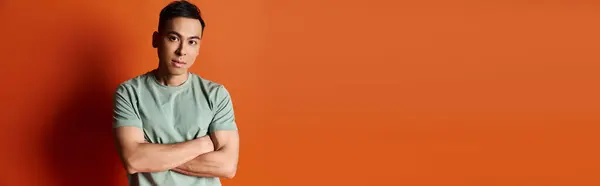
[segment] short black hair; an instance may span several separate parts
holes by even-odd
[[[159,32],[164,28],[166,22],[174,18],[180,17],[184,17],[188,18],[197,19],[200,21],[202,28],[202,36],[206,25],[201,15],[200,9],[196,5],[184,0],[180,1],[175,1],[170,3],[161,10],[159,20],[158,28]]]

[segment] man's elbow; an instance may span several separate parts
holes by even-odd
[[[222,177],[230,179],[234,178],[236,174],[237,170],[237,165],[233,164],[232,165],[228,165],[224,167],[223,166],[222,173]]]
[[[234,178],[236,174],[237,170],[234,166],[233,168],[230,168],[225,172],[224,177],[230,179]]]
[[[139,165],[138,161],[130,155],[126,154],[125,153],[122,157],[122,162],[127,173],[129,174],[133,174],[137,173],[139,169]]]
[[[125,168],[128,174],[134,174],[139,172],[137,167],[133,165],[135,164],[131,163],[133,162],[127,161],[125,163]]]
[[[127,162],[126,160],[126,169],[128,173],[129,174],[133,174],[141,172],[147,172],[149,171],[147,167],[143,166],[143,164],[142,162],[131,159],[130,158]]]

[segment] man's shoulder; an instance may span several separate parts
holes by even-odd
[[[144,83],[148,77],[151,72],[147,72],[147,73],[140,74],[130,78],[118,84],[117,89],[117,91],[125,91],[134,89],[137,87],[144,85]]]
[[[201,76],[197,74],[193,73],[191,73],[191,77],[194,78],[194,82],[196,82],[196,86],[199,86],[209,92],[217,91],[219,89],[224,88],[224,85],[213,80],[208,79]]]
[[[207,79],[201,76],[196,74],[192,74],[192,77],[195,78],[194,80],[196,88],[201,88],[203,93],[203,96],[207,96],[209,100],[216,101],[222,101],[228,99],[230,99],[230,95],[231,96],[229,91],[224,84],[220,83],[216,81]]]

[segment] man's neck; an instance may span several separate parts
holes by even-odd
[[[188,76],[189,73],[185,73],[181,75],[173,75],[159,68],[159,69],[156,70],[154,74],[159,83],[163,85],[170,86],[179,86],[181,85],[187,80]]]

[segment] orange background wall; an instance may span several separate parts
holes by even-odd
[[[278,1],[196,1],[203,11],[208,24],[201,54],[193,71],[228,87],[233,97],[241,134],[241,156],[237,178],[223,181],[225,185],[299,186],[304,185],[459,185],[465,186],[600,185],[600,124],[600,69],[599,36],[600,4],[592,1],[453,1],[435,0],[413,1],[344,1],[340,0]],[[156,27],[160,9],[170,1],[77,1],[4,1],[0,2],[1,105],[0,162],[0,185],[49,185],[126,185],[125,174],[119,163],[111,136],[111,107],[112,93],[118,83],[156,67],[156,53],[151,47],[151,35]]]

